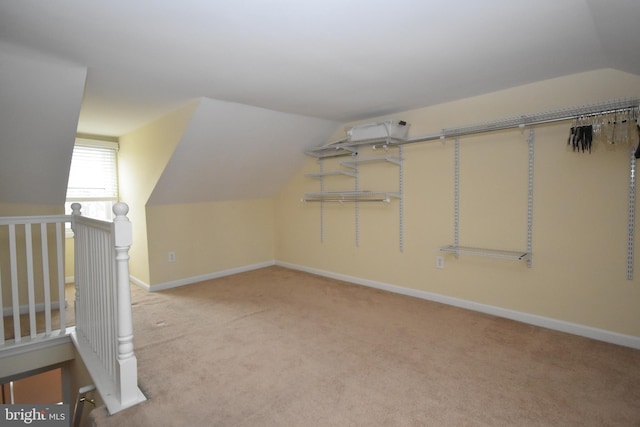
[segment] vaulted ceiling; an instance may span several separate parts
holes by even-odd
[[[73,114],[74,104],[79,114],[66,120],[77,123],[77,132],[120,137],[194,99],[202,97],[328,121],[326,125],[372,117],[473,96],[549,78],[603,68],[613,68],[640,75],[640,3],[636,0],[541,0],[537,1],[469,0],[446,2],[431,0],[338,0],[306,1],[284,0],[187,0],[179,2],[143,0],[113,0],[108,2],[17,0],[0,1],[0,52],[37,58],[44,66],[36,68],[45,75],[56,75],[48,70],[63,65],[69,70],[83,70],[87,75],[80,105],[73,90],[49,111],[40,111],[36,116],[53,118],[60,113]],[[0,64],[1,111],[13,110],[11,98],[5,97],[6,85],[24,88],[24,95],[37,96],[41,88],[28,86],[34,72],[7,74],[4,62]],[[13,125],[5,117],[0,132],[4,149],[23,132],[22,128],[4,129]],[[56,144],[56,138],[49,137],[47,144]],[[39,126],[36,120],[29,120],[32,126]],[[310,142],[300,141],[301,149]],[[183,140],[178,148],[188,146]]]

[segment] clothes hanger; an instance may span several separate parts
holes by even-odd
[[[637,129],[639,139],[638,146],[635,152],[635,158],[638,159],[640,158],[640,123],[636,122],[636,131]]]

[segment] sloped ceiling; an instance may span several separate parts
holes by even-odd
[[[324,143],[339,124],[335,122],[239,104],[205,98],[201,100],[186,130],[149,199],[147,204],[184,203],[238,199],[248,199],[274,196],[299,166],[303,149]]]
[[[639,75],[640,3],[636,0],[541,0],[537,1],[473,0],[444,1],[438,0],[334,0],[312,1],[286,0],[187,0],[178,2],[146,0],[66,1],[10,0],[0,2],[0,40],[36,50],[89,68],[78,131],[118,137],[175,109],[193,99],[203,97],[241,103],[284,112],[341,121],[351,121],[451,101],[555,77],[602,68],[616,68]]]
[[[312,1],[286,0],[187,0],[178,2],[146,0],[66,1],[10,0],[0,2],[0,43],[42,54],[42,67],[5,65],[2,78],[1,161],[3,184],[0,200],[60,200],[70,154],[68,127],[77,122],[77,132],[117,137],[129,133],[199,97],[228,103],[204,102],[151,197],[154,203],[269,194],[280,178],[266,179],[261,192],[249,188],[262,178],[243,179],[252,171],[285,171],[293,163],[286,157],[297,149],[298,157],[308,145],[325,142],[313,130],[300,137],[268,139],[270,134],[283,135],[271,126],[265,133],[264,115],[246,111],[249,119],[225,127],[217,117],[230,117],[239,104],[272,111],[274,122],[286,117],[284,128],[295,133],[305,120],[353,121],[474,96],[550,78],[610,67],[640,76],[640,3],[636,0],[541,0],[537,1],[467,0],[448,2],[437,0],[334,0]],[[229,143],[245,149],[233,152],[234,170],[226,162],[205,170],[201,159],[214,157],[207,149],[214,141],[222,158]],[[242,129],[232,142],[207,140],[213,133],[230,137],[233,129]],[[85,69],[87,76],[81,105],[77,104],[77,84]],[[52,177],[52,191],[34,190],[43,177]],[[6,180],[19,178],[30,184],[6,190]],[[203,184],[223,182],[233,183],[235,191],[216,186],[208,189]],[[265,141],[284,151],[274,155],[265,151]],[[194,196],[194,185],[200,185],[201,196]],[[19,143],[22,151],[4,150]],[[324,123],[310,128],[325,129]],[[210,122],[221,125],[213,130]]]
[[[0,203],[43,205],[63,205],[65,198],[70,164],[86,75],[86,68],[63,63],[51,58],[47,58],[0,43]]]

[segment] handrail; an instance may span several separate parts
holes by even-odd
[[[42,215],[40,216],[16,216],[0,217],[0,225],[19,224],[31,224],[48,223],[69,222],[72,220],[72,216],[68,215]]]

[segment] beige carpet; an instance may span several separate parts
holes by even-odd
[[[535,327],[495,317],[345,283],[277,267],[272,267],[158,293],[134,292],[134,330],[139,369],[139,384],[150,400],[140,405],[110,417],[102,407],[90,414],[96,426],[548,426],[640,426],[640,351]]]

